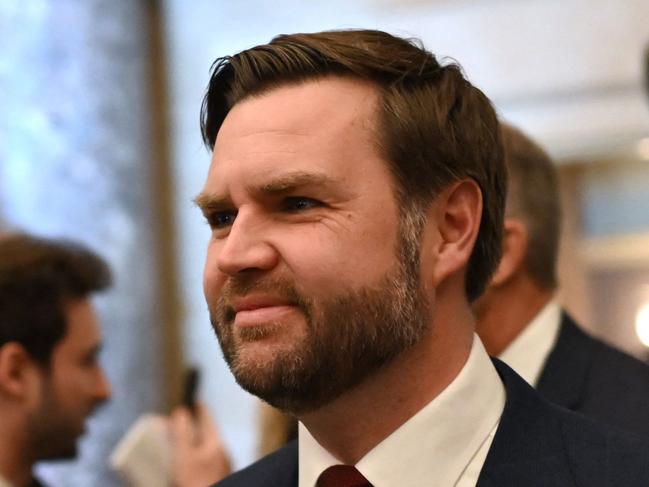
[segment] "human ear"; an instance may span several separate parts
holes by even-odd
[[[22,345],[17,342],[13,341],[5,344],[0,347],[0,393],[6,396],[10,396],[16,398],[20,398],[26,395],[30,389],[30,385],[31,379],[35,365],[33,360],[29,354]]]
[[[433,276],[436,286],[448,277],[467,266],[475,244],[480,225],[483,204],[481,191],[477,183],[471,179],[454,182],[438,195],[433,206],[435,221],[439,238],[437,245],[437,259]]]
[[[506,218],[504,222],[503,249],[503,253],[498,266],[492,277],[491,285],[497,287],[501,286],[509,281],[521,268],[523,264],[528,245],[528,232],[524,223],[520,220],[513,218]]]

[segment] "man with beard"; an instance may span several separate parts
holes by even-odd
[[[613,348],[583,331],[561,307],[555,296],[557,285],[557,262],[561,217],[557,177],[554,164],[542,148],[517,129],[503,124],[502,131],[508,175],[508,189],[503,247],[503,257],[486,291],[474,304],[478,333],[489,353],[502,359],[545,396],[557,404],[634,433],[649,435],[649,366]]]
[[[101,339],[97,318],[89,294],[105,289],[110,283],[109,269],[101,258],[81,246],[68,242],[36,238],[23,234],[6,234],[0,237],[0,487],[36,486],[41,484],[33,477],[32,468],[36,461],[75,457],[77,440],[83,432],[86,417],[110,396],[109,384],[98,362]]]
[[[2,234],[0,238],[0,487],[36,487],[42,484],[33,475],[32,468],[36,461],[70,459],[77,455],[77,441],[84,431],[86,418],[110,397],[110,386],[98,361],[101,344],[101,334],[91,297],[93,293],[105,290],[112,282],[109,267],[99,256],[76,243],[35,237],[24,234]],[[200,485],[203,480],[222,478],[229,469],[228,461],[207,411],[200,405],[194,415],[184,408],[177,408],[169,419],[171,461],[169,468],[176,487]],[[205,437],[196,439],[196,430],[200,430]]]
[[[506,179],[497,118],[487,98],[467,81],[456,64],[441,65],[432,54],[411,42],[377,31],[337,31],[283,36],[215,63],[203,106],[202,125],[204,140],[214,150],[205,185],[196,199],[211,229],[204,275],[204,289],[213,325],[226,360],[240,386],[301,420],[298,440],[223,481],[222,486],[456,486],[605,485],[611,477],[618,485],[645,486],[649,480],[649,444],[603,428],[545,402],[506,365],[491,362],[475,332],[469,303],[480,295],[500,257]]]

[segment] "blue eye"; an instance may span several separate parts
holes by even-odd
[[[232,211],[226,211],[222,212],[217,212],[210,214],[206,216],[207,221],[211,228],[218,229],[224,228],[232,225],[236,217],[236,213]]]
[[[283,210],[297,212],[306,210],[321,206],[323,204],[316,200],[306,197],[287,197],[283,202]]]

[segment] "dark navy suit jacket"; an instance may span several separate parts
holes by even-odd
[[[505,385],[507,398],[499,426],[479,477],[476,487],[649,487],[649,440],[600,424],[548,402],[504,363],[495,360],[495,365]],[[283,448],[223,480],[218,487],[298,487],[298,447],[295,441]],[[428,486],[427,479],[421,479],[421,486]]]
[[[538,381],[537,390],[552,402],[614,426],[649,437],[649,366],[644,363],[605,344],[583,332],[568,315],[564,312],[557,341],[550,353]]]

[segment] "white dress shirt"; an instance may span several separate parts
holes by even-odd
[[[433,400],[364,456],[355,466],[375,487],[420,487],[424,485],[433,485],[437,487],[474,487],[494,436],[505,404],[505,389],[479,338],[475,334],[471,352],[465,365],[452,383]],[[317,443],[304,426],[299,424],[299,487],[314,487],[318,477],[329,466],[342,463]]]
[[[499,358],[506,363],[530,384],[535,387],[548,356],[558,337],[561,317],[561,308],[556,300],[552,300],[538,313],[530,323],[508,347],[500,354]]]

